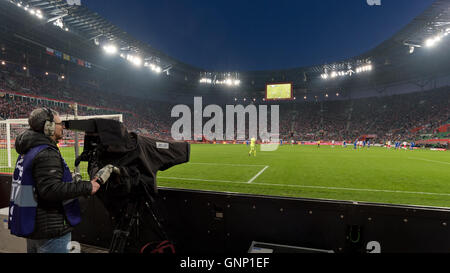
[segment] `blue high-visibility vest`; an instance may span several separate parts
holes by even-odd
[[[48,145],[39,145],[31,149],[24,155],[20,155],[17,160],[16,165],[12,179],[12,185],[10,202],[8,227],[11,231],[11,234],[21,237],[25,237],[29,235],[34,231],[37,205],[37,200],[35,184],[32,174],[32,165],[34,157],[41,151],[46,148],[57,149]],[[64,209],[66,218],[71,226],[75,226],[81,222],[81,213],[78,199],[70,199],[62,202]],[[62,157],[61,158],[64,168],[62,183],[72,183],[72,176],[70,170]]]

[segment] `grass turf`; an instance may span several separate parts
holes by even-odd
[[[158,186],[194,189],[281,196],[357,201],[398,204],[450,207],[450,152],[423,150],[396,150],[377,147],[354,150],[352,146],[343,147],[294,145],[284,145],[272,152],[261,152],[258,147],[256,157],[248,157],[248,147],[244,145],[192,145],[190,163],[179,165],[158,174]]]
[[[226,145],[220,144],[212,145],[199,144],[191,146],[191,159],[189,163],[178,165],[158,174],[157,186],[180,188],[277,196],[283,196],[382,203],[450,207],[450,152],[423,150],[396,150],[377,147],[354,150],[352,146],[343,147],[294,145],[284,145],[271,152],[261,152],[258,146],[256,157],[248,156],[249,148],[245,145]],[[74,165],[74,148],[60,148],[71,170]],[[2,152],[0,163],[5,164],[6,153]],[[81,169],[85,171],[87,164],[82,162]],[[12,172],[7,168],[1,168],[1,172]],[[15,153],[13,159],[13,165],[17,157]]]

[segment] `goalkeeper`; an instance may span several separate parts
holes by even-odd
[[[250,148],[249,155],[250,157],[253,151],[254,156],[256,156],[256,139],[253,137],[252,136],[250,143]]]

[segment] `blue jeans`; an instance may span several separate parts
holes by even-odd
[[[27,239],[27,252],[30,253],[69,253],[69,244],[71,241],[71,233],[69,233],[60,237],[49,239],[37,240]]]

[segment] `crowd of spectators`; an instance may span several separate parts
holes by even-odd
[[[73,114],[73,110],[68,106],[73,102],[77,102],[79,105],[78,115],[123,114],[124,123],[130,131],[135,131],[141,134],[157,138],[166,139],[170,137],[170,116],[166,116],[162,114],[163,110],[169,109],[168,104],[149,100],[144,100],[134,97],[112,93],[102,90],[94,85],[89,86],[83,85],[83,86],[72,83],[68,85],[65,80],[59,76],[47,75],[43,72],[36,75],[28,75],[13,68],[0,67],[0,90],[4,90],[0,97],[0,116],[2,119],[25,118],[35,108],[39,106],[48,106],[56,110],[61,114]],[[57,100],[57,104],[52,102]]]
[[[300,139],[348,141],[352,141],[364,135],[376,135],[377,142],[407,140],[417,140],[426,137],[434,137],[438,134],[437,129],[441,126],[449,123],[450,88],[446,87],[428,91],[399,95],[340,101],[334,101],[311,103],[295,104],[288,114],[293,121],[293,132],[295,137]]]
[[[450,88],[446,87],[430,91],[401,95],[368,98],[362,99],[314,102],[294,102],[280,106],[280,136],[286,140],[319,140],[352,141],[363,135],[376,135],[375,141],[380,142],[402,140],[412,140],[436,136],[436,129],[449,122]],[[61,76],[53,77],[42,72],[37,75],[31,75],[15,68],[10,68],[3,66],[0,70],[0,105],[0,118],[4,119],[21,118],[26,118],[33,109],[39,106],[48,106],[58,111],[61,115],[74,113],[69,102],[76,102],[80,105],[79,110],[79,115],[92,115],[121,113],[124,117],[124,123],[130,131],[134,131],[143,135],[163,139],[171,139],[170,128],[175,119],[170,117],[170,111],[173,105],[169,103],[127,96],[102,90],[101,85],[94,83],[79,85],[75,83],[68,84]],[[60,101],[55,104],[54,100]]]

